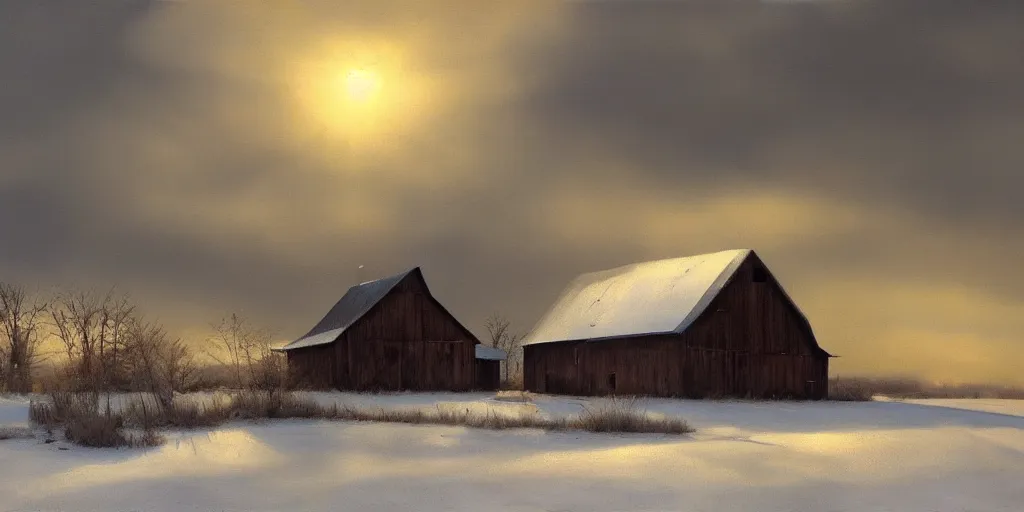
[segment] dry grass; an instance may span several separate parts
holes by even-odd
[[[517,429],[537,429],[551,431],[564,431],[571,430],[601,433],[650,433],[679,435],[695,432],[693,428],[681,418],[652,416],[642,409],[638,400],[634,398],[613,398],[583,409],[580,415],[566,418],[550,418],[533,411],[513,415],[499,414],[489,410],[484,413],[475,413],[468,409],[436,408],[432,410],[361,410],[346,409],[347,419],[358,421],[373,421],[415,424],[435,424],[494,430]]]
[[[347,413],[352,415],[351,419],[357,421],[386,422],[396,423],[441,425],[494,430],[521,429],[565,430],[565,423],[543,417],[535,412],[526,412],[515,415],[502,415],[489,410],[483,413],[475,413],[468,409],[443,408],[438,406],[430,410],[417,409],[379,410],[368,410],[347,409]]]
[[[221,424],[230,419],[229,410],[225,402],[220,397],[214,397],[211,403],[204,404],[186,400],[174,400],[169,408],[159,410],[166,425],[187,429],[211,428]]]
[[[333,419],[338,417],[337,407],[324,407],[312,400],[300,397],[293,393],[273,391],[269,392],[244,392],[233,394],[229,407],[232,418],[247,419],[279,419],[290,418],[313,419]]]
[[[510,376],[509,380],[502,379],[499,385],[499,389],[505,391],[510,391],[523,390],[524,388],[523,377],[521,372],[519,372],[514,375]]]
[[[162,445],[166,440],[164,436],[154,429],[146,429],[140,435],[134,436],[136,435],[129,436],[129,445],[133,447],[154,447]]]
[[[127,402],[118,410],[101,410],[95,396],[72,393],[54,393],[48,402],[33,402],[30,406],[30,418],[33,423],[46,426],[48,430],[63,426],[66,439],[84,446],[107,447],[153,446],[163,441],[156,430],[162,428],[209,428],[234,420],[255,420],[292,418],[457,426],[494,430],[517,429],[537,429],[551,431],[575,430],[606,433],[641,433],[686,434],[694,431],[683,419],[649,416],[636,399],[612,399],[584,409],[580,415],[566,418],[550,418],[533,411],[525,411],[518,414],[500,414],[494,411],[474,412],[469,409],[442,408],[420,409],[357,408],[346,405],[322,405],[293,393],[248,391],[235,393],[226,399],[216,397],[209,403],[201,404],[185,400],[175,400],[167,407],[158,406],[139,398]],[[141,435],[126,434],[129,429],[141,431]]]
[[[215,396],[210,404],[203,404],[188,400],[174,399],[168,407],[150,403],[141,398],[126,402],[119,412],[125,419],[126,424],[138,428],[147,429],[173,427],[186,429],[207,428],[215,427],[231,419],[229,415],[230,411],[222,399]]]
[[[83,417],[98,414],[99,406],[96,396],[85,393],[63,392],[49,393],[49,402],[31,401],[29,409],[29,418],[32,423],[48,427],[65,424],[75,417]]]
[[[36,425],[47,427],[51,427],[60,423],[56,418],[55,408],[51,404],[35,401],[31,401],[29,407],[29,414],[30,422]]]
[[[493,399],[499,401],[517,403],[532,403],[534,400],[534,395],[526,391],[514,390],[503,390],[497,392]]]
[[[97,395],[84,393],[54,392],[49,395],[49,402],[30,402],[29,414],[31,423],[44,426],[49,432],[58,427],[63,427],[65,439],[79,445],[89,447],[140,447],[155,446],[163,443],[163,438],[149,425],[142,425],[142,434],[130,434],[125,431],[125,416],[120,412],[114,412],[108,409],[101,411]]]
[[[157,446],[163,443],[164,439],[155,429],[149,428],[142,429],[141,433],[129,433],[125,431],[124,417],[119,414],[84,413],[84,414],[70,417],[63,425],[65,438],[70,441],[81,446],[101,448],[140,447],[148,447]]]
[[[19,439],[25,439],[34,437],[34,433],[30,428],[17,426],[0,426],[0,441],[4,440]]]
[[[828,398],[835,401],[872,401],[873,394],[871,387],[866,385],[863,381],[856,379],[840,379],[829,379]]]
[[[653,417],[644,410],[636,397],[628,397],[622,398],[616,397],[593,406],[586,407],[578,417],[570,421],[570,428],[592,432],[638,433],[682,434],[694,432],[693,428],[681,418],[669,417]]]
[[[104,415],[93,413],[83,413],[78,415],[72,415],[63,423],[65,438],[78,445],[90,447],[121,447],[130,445],[129,437],[123,432],[123,422],[121,417],[116,415]]]

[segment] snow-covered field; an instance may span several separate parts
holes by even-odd
[[[31,440],[0,440],[0,511],[42,510],[85,511],[141,510],[150,511],[376,510],[457,511],[810,511],[815,512],[1024,511],[1024,400],[925,400],[858,403],[779,403],[649,400],[646,407],[653,412],[683,416],[700,430],[690,437],[470,430],[450,427],[298,421],[232,424],[212,431],[169,433],[167,445],[149,450],[99,450]],[[576,414],[586,399],[541,396],[532,404],[498,403],[488,394],[434,394],[364,395],[313,393],[318,402],[341,401],[361,406],[498,408],[510,412],[535,407],[545,414]],[[27,399],[0,398],[0,426],[27,423]]]

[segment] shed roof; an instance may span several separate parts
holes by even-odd
[[[748,248],[626,265],[608,270],[583,274],[572,281],[562,293],[553,306],[523,341],[523,345],[563,341],[604,339],[649,334],[681,333],[701,315],[752,251]]]
[[[480,344],[476,344],[475,347],[475,358],[483,360],[494,360],[498,361],[505,360],[507,356],[506,352],[501,349]]]
[[[303,336],[279,349],[283,351],[332,343],[348,328],[356,322],[389,293],[396,285],[413,272],[417,271],[418,267],[393,276],[367,282],[351,287],[323,318],[319,323]]]

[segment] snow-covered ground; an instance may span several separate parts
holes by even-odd
[[[28,404],[29,402],[27,398],[4,396],[0,396],[0,426],[24,426],[28,425]]]
[[[972,410],[986,412],[1024,417],[1024,400],[977,399],[968,400],[958,399],[932,399],[928,400],[906,400],[907,403]]]
[[[450,427],[296,421],[233,424],[211,431],[170,433],[167,445],[149,450],[98,450],[30,440],[0,441],[0,511],[31,510],[261,511],[265,510],[568,511],[748,511],[897,512],[1023,511],[1024,500],[1024,400],[926,400],[859,403],[779,403],[648,400],[648,411],[683,416],[700,430],[694,436],[612,435],[526,431],[493,432]],[[545,414],[574,414],[587,399],[539,396],[534,404],[498,403],[488,394],[435,394],[363,395],[316,393],[318,402],[340,401],[363,406],[493,408],[511,412],[535,407]],[[0,425],[26,423],[27,399],[0,398]]]

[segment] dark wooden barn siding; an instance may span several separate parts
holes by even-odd
[[[524,346],[524,379],[527,390],[561,394],[599,395],[612,393],[660,396],[824,398],[827,391],[827,357],[818,351],[812,333],[769,272],[765,283],[753,282],[755,267],[765,268],[755,256],[750,256],[707,309],[682,335],[659,335],[590,342],[576,341]]]
[[[335,388],[360,390],[451,390],[458,391],[471,389],[475,382],[474,353],[475,341],[430,295],[424,284],[415,276],[408,276],[354,325],[349,328],[335,344]]]
[[[476,361],[476,382],[475,389],[483,391],[490,391],[497,390],[500,386],[500,361],[494,360],[485,360],[481,359]]]
[[[334,382],[333,374],[335,366],[335,352],[334,347],[327,345],[297,350],[287,352],[289,382],[293,387],[320,389],[331,388]]]

